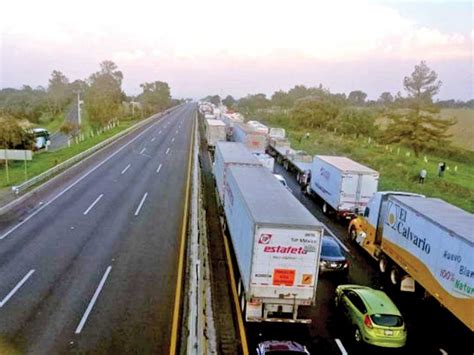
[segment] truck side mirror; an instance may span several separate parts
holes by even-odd
[[[366,207],[364,211],[364,217],[369,217],[370,209],[369,207]]]

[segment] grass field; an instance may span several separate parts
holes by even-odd
[[[446,118],[454,117],[458,120],[457,124],[450,128],[449,132],[453,135],[453,145],[456,146],[473,151],[474,151],[474,109],[443,109],[441,112],[441,117]]]
[[[396,190],[420,193],[430,197],[439,197],[472,213],[474,212],[474,164],[466,163],[450,159],[441,158],[434,155],[422,155],[417,159],[409,149],[395,145],[387,146],[370,142],[365,138],[357,139],[339,136],[323,131],[300,129],[289,124],[290,120],[280,115],[271,115],[261,120],[274,127],[284,127],[287,131],[293,149],[302,149],[311,154],[340,155],[346,156],[375,169],[380,172],[379,190]],[[440,161],[446,161],[448,168],[443,178],[437,177],[437,166]],[[418,174],[423,167],[427,170],[427,177],[424,185],[418,183]],[[311,134],[309,139],[303,138],[307,131]]]
[[[129,127],[135,122],[132,121],[121,121],[119,125],[99,135],[96,135],[76,144],[72,144],[70,148],[66,147],[54,152],[41,151],[35,153],[32,161],[27,162],[27,177],[31,178],[49,169],[62,162],[87,149]],[[9,176],[10,180],[7,184],[5,166],[2,161],[0,168],[0,187],[5,187],[19,185],[25,180],[25,175],[24,162],[20,161],[9,161]]]

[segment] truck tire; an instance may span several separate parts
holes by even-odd
[[[382,255],[379,259],[378,266],[379,264],[379,269],[380,273],[385,274],[387,272],[388,266],[388,261],[386,257]]]
[[[322,210],[323,214],[328,215],[329,211],[328,205],[325,203],[323,203],[322,208]]]
[[[349,234],[349,239],[354,242],[356,242],[357,236],[357,232],[355,227],[351,227]]]
[[[398,286],[400,283],[400,272],[398,268],[399,267],[393,266],[390,271],[390,281],[393,286]]]

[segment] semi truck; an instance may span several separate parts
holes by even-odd
[[[266,148],[267,142],[267,137],[265,133],[257,131],[256,129],[246,124],[238,123],[234,123],[232,131],[232,141],[237,142],[243,143],[251,152],[257,152],[264,153]]]
[[[270,136],[267,151],[271,156],[275,157],[276,161],[284,167],[288,171],[295,173],[297,181],[301,186],[307,183],[308,174],[312,166],[313,157],[302,150],[295,150],[291,148],[290,143],[286,138],[278,136]]]
[[[256,166],[261,166],[261,162],[253,155],[248,150],[242,143],[230,142],[217,142],[216,146],[213,169],[213,173],[215,178],[220,206],[224,206],[224,191],[227,173],[228,168],[233,165]]]
[[[265,167],[231,165],[227,169],[224,193],[224,222],[231,239],[238,271],[240,276],[237,287],[244,319],[248,322],[270,322],[311,323],[310,319],[305,318],[300,309],[315,304],[321,242],[324,228],[309,211],[286,189],[279,183]]]
[[[364,215],[352,220],[348,229],[349,237],[370,254],[378,263],[380,272],[387,275],[390,282],[401,291],[415,292],[419,288],[435,298],[472,331],[474,330],[474,242],[473,234],[474,215],[437,198],[426,198],[421,195],[399,192],[379,192],[374,195],[365,208]]]
[[[372,169],[345,157],[316,155],[314,158],[311,169],[311,179],[306,191],[311,196],[317,195],[322,201],[322,211],[326,214],[336,214],[338,218],[351,220],[350,219],[362,213],[368,202],[377,191],[378,187],[379,173]]]
[[[206,119],[205,122],[206,138],[209,150],[213,151],[217,142],[222,141],[226,141],[226,127],[225,123],[220,120],[214,119]]]

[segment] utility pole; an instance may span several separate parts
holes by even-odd
[[[76,91],[77,97],[77,103],[78,117],[78,121],[79,127],[81,124],[81,104],[80,95],[81,91],[79,90]]]

